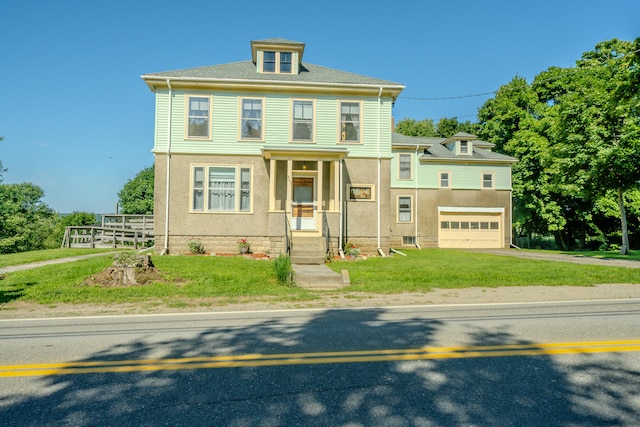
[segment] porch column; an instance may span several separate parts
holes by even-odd
[[[269,211],[272,212],[275,210],[275,204],[276,182],[276,176],[277,164],[275,159],[271,158],[270,161],[270,165],[269,188]]]
[[[331,164],[332,189],[332,193],[331,198],[332,205],[331,209],[335,212],[340,210],[341,200],[339,200],[340,190],[340,179],[339,175],[340,171],[340,160],[334,160]]]
[[[317,169],[318,173],[317,180],[318,184],[317,185],[318,189],[317,190],[317,199],[319,203],[319,207],[318,212],[323,211],[324,211],[323,202],[323,162],[322,160],[318,160],[317,165]]]

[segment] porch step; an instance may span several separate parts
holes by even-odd
[[[292,264],[309,265],[319,265],[324,264],[325,253],[324,244],[324,240],[321,236],[313,237],[305,237],[295,236],[292,240],[292,247],[290,256]]]
[[[342,275],[335,272],[324,265],[293,264],[292,267],[295,273],[294,277],[297,285],[305,289],[322,290],[327,290],[338,289],[348,285],[350,283],[348,274],[345,269]]]

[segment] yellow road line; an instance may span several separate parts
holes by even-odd
[[[640,340],[624,340],[620,341],[610,341],[500,345],[484,346],[430,347],[410,349],[393,349],[358,351],[267,354],[254,354],[183,358],[73,362],[14,365],[0,365],[0,377],[57,375],[175,370],[212,369],[246,367],[258,367],[315,364],[363,363],[399,361],[452,359],[494,357],[551,355],[584,354],[624,352],[640,352]]]

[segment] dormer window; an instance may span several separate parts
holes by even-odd
[[[264,51],[263,56],[262,71],[266,73],[292,73],[292,52]]]
[[[464,140],[460,140],[458,143],[458,154],[461,155],[471,155],[472,153],[471,145],[470,141]]]

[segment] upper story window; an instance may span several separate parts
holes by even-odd
[[[485,189],[490,189],[494,188],[494,174],[492,173],[488,173],[484,172],[486,173],[482,173],[482,188]]]
[[[449,188],[451,184],[451,173],[449,172],[440,172],[440,176],[439,183],[440,188]]]
[[[313,127],[314,112],[313,114],[314,104],[312,100],[294,100],[292,106],[292,141],[302,141],[309,142],[313,141],[314,134]]]
[[[189,96],[187,99],[188,109],[187,138],[197,138],[208,139],[210,130],[210,97]]]
[[[292,60],[293,56],[292,52],[263,51],[263,56],[262,71],[266,73],[292,73],[293,70],[292,65]]]
[[[246,140],[259,140],[263,139],[263,99],[243,98],[241,101],[241,139]]]
[[[411,162],[411,154],[399,154],[399,179],[412,179]]]
[[[340,102],[340,142],[360,142],[360,102]]]
[[[470,155],[471,153],[471,144],[470,142],[465,140],[461,140],[460,142],[459,140],[458,150],[458,154],[463,155]]]

